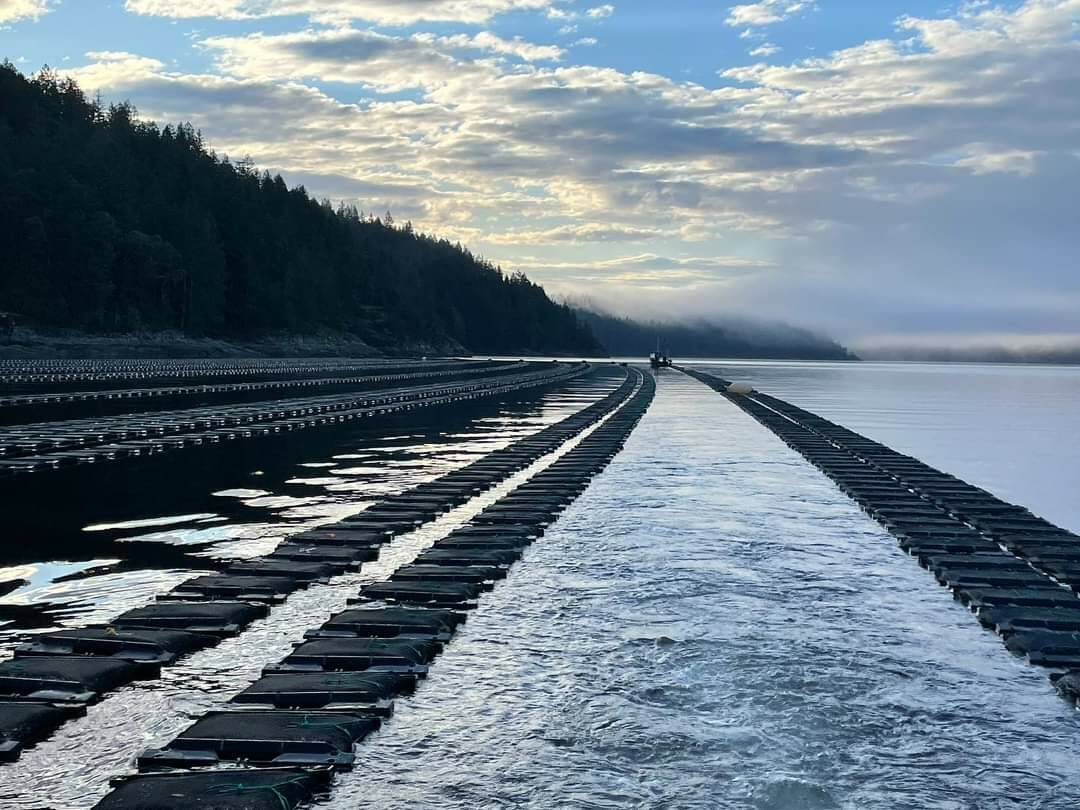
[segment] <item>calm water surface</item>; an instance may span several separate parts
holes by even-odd
[[[770,433],[709,389],[677,373],[663,371],[653,407],[614,462],[475,612],[414,697],[400,700],[395,718],[359,748],[357,770],[340,777],[326,807],[731,808],[1074,808],[1080,805],[1080,717],[1054,694],[1044,673],[1007,654],[1001,644],[831,483]],[[754,384],[1026,505],[1077,531],[1080,368],[722,363],[709,370]],[[237,476],[160,515],[126,515],[149,523],[94,526],[111,558],[26,564],[25,584],[4,599],[9,605],[52,603],[69,624],[116,613],[115,582],[138,604],[191,572],[148,563],[132,549],[178,549],[210,556],[264,552],[288,528],[355,510],[355,502],[435,474],[568,412],[574,402],[551,396],[540,403],[511,405],[453,430],[411,430],[355,442],[353,449],[309,456],[273,474]],[[106,787],[101,771],[122,772],[141,748],[167,740],[196,714],[225,700],[368,578],[383,575],[464,518],[453,514],[355,578],[296,595],[246,634],[168,670],[164,678],[122,690],[0,774],[0,805],[36,808],[47,795],[55,808],[88,808]]]
[[[750,382],[761,390],[786,399],[985,488],[1002,498],[1024,505],[1055,523],[1080,532],[1080,370],[1080,366],[890,363],[798,363],[720,361],[694,365],[730,379]]]

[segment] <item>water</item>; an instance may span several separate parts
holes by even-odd
[[[472,617],[415,698],[402,702],[395,720],[360,750],[360,767],[342,779],[330,807],[345,809],[363,802],[388,809],[412,807],[735,808],[1074,808],[1080,801],[1080,721],[1055,694],[1044,673],[1015,659],[880,529],[799,456],[715,393],[686,377],[662,373],[656,403],[618,458]],[[1077,461],[1071,458],[1060,474],[1075,474]]]
[[[208,560],[265,554],[286,534],[350,514],[377,497],[433,478],[565,417],[617,387],[612,378],[600,383],[577,384],[561,391],[479,404],[472,414],[459,408],[430,423],[431,412],[383,424],[381,433],[364,430],[312,434],[300,447],[316,453],[320,444],[339,445],[331,459],[297,462],[280,441],[251,448],[227,473],[234,474],[258,462],[258,487],[191,487],[184,498],[161,473],[186,466],[172,459],[167,471],[140,466],[138,472],[157,497],[136,505],[128,520],[92,521],[81,530],[88,543],[101,536],[116,549],[148,547],[122,561],[43,563],[11,567],[20,574],[39,573],[0,602],[0,614],[13,616],[3,634],[8,651],[32,628],[36,630],[104,621],[125,609],[142,604],[192,574],[190,556],[201,555]],[[0,808],[41,808],[44,795],[53,809],[91,807],[108,791],[110,778],[131,768],[133,757],[147,747],[164,744],[203,713],[215,708],[256,679],[264,666],[284,657],[305,632],[345,606],[363,585],[383,578],[516,485],[521,475],[395,542],[360,571],[295,594],[239,635],[163,669],[161,678],[133,684],[111,694],[0,772]],[[305,499],[293,495],[294,468],[339,471],[349,485],[320,482]],[[231,517],[190,511],[215,500],[244,505]],[[64,541],[71,514],[48,521],[43,534]],[[146,510],[179,499],[176,509],[157,517],[146,517]],[[93,596],[69,584],[74,577],[91,584]],[[351,474],[337,468],[362,461],[369,465]],[[250,522],[251,512],[266,519],[265,523]],[[204,522],[216,524],[205,537]]]
[[[1080,366],[896,363],[797,363],[733,361],[697,365],[728,379],[749,382],[763,391],[788,400],[987,489],[1006,500],[1022,504],[1053,522],[1080,532],[1080,460],[1077,455],[1080,438]]]
[[[470,618],[414,697],[399,700],[395,717],[359,748],[357,770],[340,776],[326,807],[730,808],[1072,808],[1080,804],[1078,715],[1054,693],[1044,673],[1007,654],[1001,644],[831,483],[766,430],[706,387],[679,374],[664,371],[654,405],[617,458]],[[710,369],[789,399],[1080,530],[1080,513],[1073,499],[1080,466],[1075,450],[1080,369],[728,363]],[[116,604],[102,580],[67,604],[67,590],[104,576],[142,577],[141,600],[187,569],[151,564],[127,548],[175,549],[183,559],[233,548],[258,552],[290,522],[321,521],[371,492],[471,458],[477,433],[493,445],[566,413],[570,403],[556,398],[504,406],[495,425],[475,424],[368,437],[328,456],[313,452],[255,477],[248,472],[157,514],[124,515],[154,524],[104,528],[81,536],[108,538],[66,568],[24,561],[26,589],[54,588],[46,599],[70,611],[65,621],[79,623]],[[297,595],[241,637],[167,670],[164,678],[123,690],[0,773],[0,804],[88,808],[105,787],[100,772],[123,772],[139,749],[162,741],[227,696],[378,570]],[[455,514],[411,539],[380,565],[394,567],[463,517]],[[335,492],[345,468],[365,484]]]
[[[371,427],[365,426],[288,435],[250,445],[210,447],[151,460],[148,464],[102,466],[100,475],[27,477],[25,492],[10,495],[21,507],[8,513],[8,540],[0,551],[0,657],[28,632],[106,621],[123,611],[143,604],[195,574],[208,572],[222,561],[268,554],[286,535],[349,515],[382,497],[443,474],[567,415],[582,406],[579,393],[561,393],[538,397],[517,397],[449,415],[424,410]]]

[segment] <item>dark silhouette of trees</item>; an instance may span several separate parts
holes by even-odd
[[[0,309],[41,325],[71,327],[97,333],[176,329],[188,334],[240,338],[277,333],[307,334],[327,330],[355,335],[384,350],[406,345],[461,346],[475,352],[595,353],[603,351],[571,308],[551,301],[543,289],[520,274],[508,274],[460,246],[415,231],[411,222],[396,227],[392,215],[365,218],[356,208],[314,201],[302,187],[289,188],[281,177],[258,171],[251,163],[216,156],[189,124],[163,126],[140,120],[128,103],[106,107],[48,69],[28,78],[6,62],[0,65]]]

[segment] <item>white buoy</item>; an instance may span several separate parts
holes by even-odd
[[[726,390],[727,393],[738,395],[748,395],[754,393],[753,387],[745,383],[736,382],[729,385]]]

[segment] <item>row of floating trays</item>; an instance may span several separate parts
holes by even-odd
[[[266,668],[260,679],[233,697],[227,708],[207,713],[162,748],[146,751],[137,759],[142,774],[117,780],[115,790],[98,805],[99,810],[155,810],[198,801],[215,810],[293,808],[329,783],[331,771],[352,767],[354,745],[369,735],[391,714],[393,698],[411,692],[479,599],[509,572],[510,567],[613,458],[651,400],[652,387],[647,386],[623,410],[562,457],[395,572],[388,581],[366,585],[348,607],[308,633],[283,660]]]
[[[393,413],[434,404],[444,404],[567,380],[585,373],[584,365],[505,377],[495,377],[463,385],[459,383],[378,394],[346,395],[235,406],[149,414],[139,414],[11,427],[0,431],[0,474],[17,474],[112,459],[156,454],[166,450],[271,434],[327,424],[334,424],[377,414]]]
[[[914,557],[975,614],[983,625],[1001,635],[1008,650],[1024,657],[1032,664],[1064,671],[1050,674],[1061,693],[1075,701],[1080,693],[1080,537],[1037,516],[1023,507],[1003,501],[985,490],[774,397],[756,395],[757,401],[742,398],[733,401],[776,433],[834,481],[840,489],[898,538],[900,546]]]
[[[135,680],[153,678],[180,657],[238,633],[293,592],[354,569],[378,556],[380,548],[400,534],[410,532],[527,467],[603,416],[628,396],[632,386],[628,383],[574,415],[464,467],[381,502],[345,520],[288,537],[268,556],[234,562],[221,573],[193,577],[150,605],[129,610],[105,626],[56,631],[40,635],[16,649],[14,659],[0,663],[0,761],[16,759],[24,748],[51,735],[59,726],[107,693]],[[450,564],[501,540],[525,512],[509,509],[504,501],[482,512],[476,524],[448,539],[437,553],[431,551],[415,565],[399,571],[392,582],[370,586],[371,591],[397,600],[413,591],[423,592],[423,580],[440,580],[437,585],[450,593],[473,584],[441,581],[455,576]],[[491,548],[490,559],[509,556]],[[430,566],[447,566],[447,572],[432,571]]]

